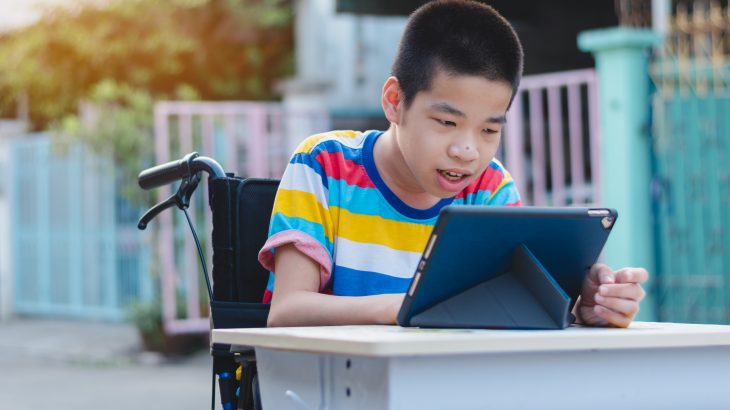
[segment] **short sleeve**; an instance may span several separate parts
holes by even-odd
[[[324,290],[332,271],[334,246],[334,225],[328,205],[328,196],[327,177],[323,168],[312,153],[311,137],[301,144],[292,157],[282,177],[274,202],[267,241],[259,253],[258,258],[263,267],[271,272],[267,293],[273,291],[274,255],[276,248],[292,243],[299,251],[308,256],[320,265],[320,291]]]

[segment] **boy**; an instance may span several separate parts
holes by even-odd
[[[275,202],[268,239],[258,258],[271,273],[265,301],[272,301],[268,326],[342,325],[347,324],[394,324],[405,292],[440,209],[449,204],[500,206],[520,206],[520,197],[509,174],[495,158],[506,113],[517,90],[522,71],[522,47],[513,29],[494,9],[478,2],[462,1],[427,2],[409,18],[390,76],[383,86],[381,100],[385,116],[391,124],[386,132],[332,132],[309,137],[297,148],[283,176]],[[574,311],[579,323],[627,327],[637,312],[644,292],[640,285],[649,276],[644,269],[626,268],[615,272],[602,264],[591,267]]]

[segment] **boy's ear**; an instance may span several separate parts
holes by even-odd
[[[386,81],[383,87],[381,98],[381,103],[386,119],[391,123],[399,124],[402,113],[402,104],[401,104],[403,95],[400,86],[396,77],[390,76]]]

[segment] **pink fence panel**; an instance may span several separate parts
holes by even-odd
[[[225,171],[248,177],[263,177],[280,178],[294,148],[306,136],[327,130],[330,122],[326,110],[290,111],[278,103],[238,102],[160,102],[155,107],[155,160],[158,164],[177,159],[192,151],[212,158],[221,163]],[[156,248],[159,259],[161,289],[165,330],[169,334],[207,331],[210,325],[207,315],[207,294],[200,272],[200,266],[195,245],[182,213],[169,211],[161,214],[154,225],[158,228]],[[195,196],[188,212],[205,248],[207,263],[212,260],[211,238],[212,218],[207,202],[207,183]],[[158,200],[164,200],[172,194],[173,185],[158,189]]]
[[[525,204],[539,206],[562,206],[600,204],[600,164],[596,77],[594,69],[586,69],[528,76],[524,77],[507,117],[502,149],[505,166],[512,174]]]

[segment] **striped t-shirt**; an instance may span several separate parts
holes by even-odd
[[[388,188],[377,171],[373,157],[373,145],[383,131],[334,131],[312,136],[303,141],[295,151],[284,173],[274,203],[268,239],[259,254],[259,262],[271,272],[263,302],[270,302],[274,284],[274,252],[277,247],[290,243],[320,265],[320,292],[346,296],[359,296],[389,293],[404,293],[407,288],[441,208],[450,204],[520,206],[520,197],[510,175],[496,159],[491,162],[484,173],[455,197],[442,200],[429,209],[415,209],[404,203]]]

